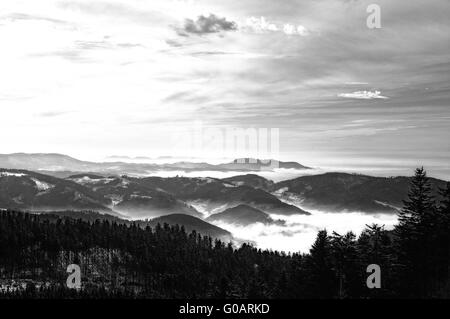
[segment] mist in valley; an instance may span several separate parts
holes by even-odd
[[[229,231],[241,242],[251,242],[261,249],[269,249],[288,252],[300,252],[304,253],[308,252],[316,237],[319,230],[326,229],[330,234],[334,231],[341,234],[351,231],[358,235],[366,226],[375,223],[381,225],[385,225],[386,230],[391,230],[397,222],[397,215],[393,214],[370,214],[358,212],[332,212],[314,211],[308,210],[312,215],[296,215],[292,216],[274,215],[269,215],[275,220],[283,220],[285,225],[272,224],[268,225],[257,223],[247,226],[238,226],[240,225],[221,222],[215,222],[214,224],[219,227]]]

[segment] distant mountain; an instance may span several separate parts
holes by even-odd
[[[82,173],[87,172],[106,175],[119,175],[123,174],[134,175],[148,175],[160,171],[184,171],[188,172],[195,171],[247,171],[272,170],[275,168],[307,169],[307,167],[295,162],[280,162],[272,160],[271,162],[267,163],[261,160],[252,160],[248,159],[240,160],[236,160],[231,163],[217,164],[187,162],[185,161],[181,162],[161,164],[151,163],[127,162],[127,160],[140,160],[143,158],[136,158],[112,157],[118,161],[98,162],[82,161],[66,155],[58,154],[34,153],[35,154],[19,153],[12,154],[0,154],[0,167],[11,169],[24,169],[34,171],[42,171],[60,177],[62,176],[61,171],[65,176],[74,175],[66,172]]]
[[[271,170],[275,168],[292,169],[304,170],[305,169],[310,169],[310,168],[300,164],[296,162],[285,162],[272,159],[266,160],[247,158],[242,158],[240,159],[235,159],[232,163],[222,164],[218,164],[222,169],[239,171],[244,170],[256,171],[263,170]]]
[[[269,215],[257,209],[247,205],[239,205],[232,208],[227,209],[223,212],[211,215],[206,220],[210,222],[222,222],[244,226],[247,226],[255,223],[272,224],[278,224],[280,225],[285,224],[281,221],[276,221],[272,219]]]
[[[223,229],[213,225],[200,219],[196,218],[192,216],[181,214],[173,214],[156,218],[149,221],[148,223],[151,227],[155,227],[158,224],[163,225],[166,223],[170,225],[175,225],[184,226],[185,230],[189,233],[194,230],[200,234],[209,236],[213,238],[217,238],[226,241],[231,241],[232,237],[231,233]]]
[[[109,201],[99,194],[75,182],[33,172],[24,170],[12,170],[0,169],[0,208],[6,208],[32,210],[63,210],[67,209],[82,210],[96,210],[102,212],[114,213],[108,207]]]
[[[264,190],[266,191],[271,189],[273,187],[274,183],[274,182],[258,175],[254,174],[247,174],[245,175],[240,175],[222,179],[222,181],[224,181],[236,186],[247,186]]]
[[[302,214],[310,214],[292,205],[288,204],[281,201],[275,196],[261,189],[256,189],[249,186],[237,186],[230,182],[212,178],[196,178],[176,177],[172,178],[150,177],[139,179],[139,183],[155,189],[159,189],[172,194],[177,198],[190,203],[193,202],[199,205],[203,205],[207,211],[222,210],[242,204],[247,204],[268,213],[285,215]]]
[[[354,211],[372,213],[382,212],[389,213],[396,213],[403,205],[402,200],[406,198],[410,186],[411,178],[407,177],[393,177],[389,178],[343,173],[328,173],[319,175],[304,176],[291,180],[281,182],[274,185],[275,194],[279,197],[289,202],[296,202],[306,209],[317,209],[329,211]],[[441,180],[431,178],[430,180],[433,186],[434,193],[438,194],[438,187],[445,187],[445,182]]]
[[[64,170],[75,171],[82,170],[88,166],[86,162],[81,161],[66,155],[50,153],[14,153],[12,154],[0,154],[0,167],[12,169],[41,170]]]

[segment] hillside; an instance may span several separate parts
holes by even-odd
[[[255,174],[248,174],[244,175],[240,175],[222,179],[224,181],[236,186],[247,186],[255,188],[258,188],[266,191],[270,190],[273,186],[274,182],[263,177]]]
[[[98,194],[109,200],[114,210],[124,214],[132,218],[151,218],[175,213],[184,214],[200,217],[201,215],[194,208],[167,192],[150,187],[140,182],[140,179],[126,176],[101,178],[90,175],[79,175],[70,178],[90,188]]]
[[[296,201],[307,209],[314,209],[330,211],[355,211],[371,213],[383,212],[390,213],[396,213],[398,208],[402,207],[402,202],[406,197],[408,193],[411,178],[407,177],[393,177],[389,178],[368,176],[364,175],[341,173],[328,173],[319,175],[304,176],[291,180],[285,181],[275,184],[274,188],[276,195],[283,199]],[[437,196],[438,188],[445,187],[445,182],[437,179],[429,179],[433,186],[433,191]]]
[[[257,223],[267,224],[282,224],[282,222],[273,220],[269,215],[259,210],[247,205],[239,205],[232,208],[227,209],[223,212],[211,215],[206,220],[210,222],[223,222],[242,226],[246,226]]]
[[[209,236],[213,238],[217,238],[225,241],[229,241],[232,237],[231,233],[223,229],[213,225],[200,219],[196,218],[192,216],[181,214],[172,214],[152,219],[148,223],[151,227],[155,227],[158,224],[162,225],[167,224],[172,226],[176,225],[183,226],[188,233],[190,233],[194,230],[198,233]]]
[[[210,212],[215,209],[232,207],[241,204],[247,204],[268,213],[287,215],[300,214],[310,214],[292,205],[282,202],[275,196],[261,189],[256,189],[249,186],[237,186],[229,182],[211,178],[195,178],[177,177],[171,178],[149,177],[141,179],[137,182],[155,189],[159,189],[172,194],[177,198],[187,202],[194,202],[205,205]]]
[[[99,194],[84,186],[68,180],[60,179],[50,176],[24,170],[12,170],[0,169],[0,207],[5,208],[32,210],[63,210],[67,209],[82,210],[94,210],[112,213],[111,209],[108,207],[109,201]]]

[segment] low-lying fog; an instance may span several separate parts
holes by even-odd
[[[326,229],[330,234],[334,231],[343,234],[351,230],[358,236],[366,226],[374,223],[384,225],[386,229],[392,229],[397,222],[397,214],[369,214],[358,212],[328,212],[305,209],[312,215],[297,215],[293,216],[271,215],[272,219],[285,221],[285,225],[266,225],[259,223],[248,226],[241,226],[220,222],[214,222],[214,225],[230,231],[239,242],[244,241],[253,242],[258,248],[278,250],[288,252],[308,252],[319,230]],[[276,182],[295,178],[300,176],[322,174],[326,172],[335,171],[354,173],[353,169],[333,169],[333,167],[325,167],[302,170],[292,169],[275,169],[271,171],[262,170],[255,172],[229,171],[164,171],[148,172],[148,175],[166,177],[182,176],[189,177],[203,177],[224,178],[253,173]],[[371,168],[366,171],[359,172],[377,176],[409,175],[407,173],[394,170],[385,172]],[[197,204],[196,208],[206,216],[221,211],[208,212]],[[290,201],[288,203],[298,206],[298,202]]]
[[[352,231],[358,236],[366,226],[374,223],[384,225],[386,229],[392,229],[397,222],[397,215],[393,214],[370,214],[359,212],[327,212],[301,208],[311,213],[311,215],[297,215],[293,216],[271,215],[272,219],[285,221],[285,225],[266,225],[259,223],[248,226],[241,226],[219,222],[214,222],[215,225],[231,232],[233,236],[241,241],[247,241],[252,242],[259,248],[276,250],[288,252],[308,252],[319,230],[326,229],[330,234],[334,231],[341,234]],[[258,171],[257,174],[270,180],[277,182],[302,176],[320,174],[331,170],[325,169],[310,169],[306,170],[286,169],[276,169],[272,171]],[[239,175],[247,174],[250,172],[243,172],[229,171],[225,172],[217,171],[194,171],[190,172],[178,171],[166,171],[153,174],[163,177],[183,176],[190,177],[205,177],[224,178]],[[220,211],[206,212],[203,208],[196,205],[195,207],[206,217],[212,213],[216,213]],[[297,201],[287,200],[279,198],[293,205],[300,206]]]
[[[273,225],[266,225],[259,223],[244,227],[220,222],[213,224],[231,232],[233,236],[241,240],[253,242],[259,248],[276,250],[288,252],[308,252],[316,237],[318,230],[326,229],[330,234],[334,231],[341,234],[352,231],[357,235],[368,225],[375,223],[385,226],[386,229],[392,229],[397,222],[397,216],[394,214],[380,214],[350,213],[331,213],[309,210],[312,215],[298,215],[292,216],[270,215],[274,219],[280,219],[285,221],[285,226]]]
[[[167,177],[183,176],[184,177],[204,177],[219,178],[219,179],[231,177],[239,175],[252,174],[256,174],[272,181],[277,182],[296,178],[301,176],[321,174],[326,172],[326,170],[320,169],[306,169],[302,170],[292,169],[283,169],[279,168],[271,171],[267,170],[253,171],[184,171],[180,170],[166,171],[160,171],[150,172],[148,175],[154,176]]]

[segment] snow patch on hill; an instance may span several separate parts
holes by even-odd
[[[105,184],[114,180],[114,178],[108,178],[94,179],[87,176],[83,176],[85,177],[71,179],[73,180],[72,181],[82,185],[87,184],[94,184],[103,183]]]
[[[56,186],[53,185],[45,182],[44,182],[34,178],[31,178],[31,179],[36,185],[36,189],[37,187],[38,191],[46,191]]]
[[[213,204],[206,200],[195,200],[193,201],[186,201],[187,204],[191,206],[196,210],[203,215],[204,218],[206,218],[213,214],[219,213],[229,208],[228,204],[219,205]]]
[[[27,174],[21,173],[6,172],[4,171],[5,172],[0,172],[0,177],[7,176],[22,177],[27,176]]]
[[[135,199],[152,199],[152,196],[148,196],[135,194],[131,194],[130,197],[130,198]]]

